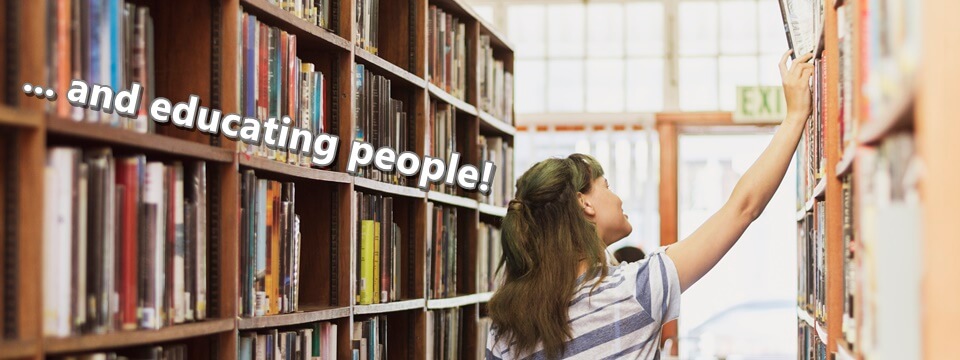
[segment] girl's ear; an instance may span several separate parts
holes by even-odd
[[[577,197],[581,207],[584,211],[584,212],[588,217],[592,217],[596,215],[595,208],[592,207],[589,200],[585,194],[578,192]]]

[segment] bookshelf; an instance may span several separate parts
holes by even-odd
[[[442,339],[433,315],[457,316],[442,329],[463,336],[455,354],[464,359],[482,358],[485,306],[491,294],[473,270],[490,262],[491,245],[480,244],[480,230],[498,226],[511,191],[488,197],[461,189],[424,191],[406,184],[344,173],[351,141],[361,136],[357,90],[358,66],[391,82],[384,87],[406,117],[406,147],[417,154],[434,156],[431,106],[451,107],[456,130],[448,133],[463,163],[478,165],[498,155],[495,190],[513,182],[501,179],[512,175],[512,147],[514,135],[512,99],[487,99],[482,91],[502,93],[485,80],[478,64],[489,63],[489,73],[499,86],[509,85],[502,72],[513,72],[513,47],[461,0],[329,0],[324,20],[301,17],[270,0],[175,1],[131,0],[124,2],[148,10],[153,27],[143,35],[152,42],[152,91],[176,103],[198,94],[204,107],[248,116],[248,39],[245,29],[255,17],[258,29],[273,29],[297,40],[287,48],[322,75],[322,131],[340,137],[337,161],[328,168],[309,167],[269,158],[233,140],[159,124],[147,133],[70,119],[74,115],[58,113],[58,104],[65,101],[65,90],[59,87],[56,104],[22,95],[21,83],[50,84],[60,66],[77,67],[70,58],[58,58],[56,21],[61,1],[47,0],[26,7],[15,1],[2,2],[0,31],[5,44],[0,63],[0,128],[7,145],[0,148],[0,191],[2,235],[0,314],[0,359],[36,359],[146,348],[155,345],[184,345],[190,358],[239,359],[243,348],[260,336],[278,336],[312,327],[336,343],[337,358],[351,358],[353,343],[372,330],[369,323],[384,327],[378,336],[389,339],[386,357],[419,359],[441,349],[433,347]],[[201,162],[205,165],[205,246],[206,288],[206,319],[163,325],[158,330],[108,328],[104,333],[72,328],[66,337],[44,331],[44,272],[53,266],[45,254],[45,186],[46,160],[53,147],[77,148],[83,153],[107,147],[116,159],[137,155],[168,166]],[[296,189],[292,199],[299,222],[297,307],[265,316],[245,316],[245,285],[254,243],[242,225],[251,220],[244,193],[247,174]],[[366,304],[358,303],[361,240],[359,193],[393,199],[393,219],[400,231],[396,258],[398,285],[390,302]],[[449,273],[458,285],[442,297],[428,294],[430,219],[432,208],[456,209],[454,247],[447,249],[460,270]],[[453,67],[461,66],[462,92],[435,83],[429,53],[433,34],[427,17],[436,8],[462,24],[461,47]],[[359,29],[358,18],[365,18],[370,29]],[[477,58],[483,53],[490,56],[484,63]],[[448,47],[458,40],[450,37]]]
[[[955,162],[948,161],[951,143],[960,129],[949,118],[950,103],[946,94],[957,90],[958,72],[948,65],[960,56],[955,49],[943,52],[948,34],[957,34],[960,29],[944,12],[946,7],[958,8],[955,3],[939,0],[890,2],[880,8],[874,0],[812,0],[814,19],[822,19],[822,37],[816,49],[814,112],[797,153],[798,291],[798,346],[801,358],[869,359],[874,358],[942,358],[954,351],[948,335],[959,320],[950,306],[958,297],[956,260],[948,260],[956,250],[957,224],[945,214],[956,213],[957,189],[947,183],[960,179]],[[883,29],[898,29],[895,37]]]

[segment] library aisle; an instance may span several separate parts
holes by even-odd
[[[960,164],[954,157],[960,122],[950,120],[960,85],[960,2],[947,0],[17,0],[0,1],[0,359],[491,359],[486,338],[492,325],[488,304],[502,283],[500,227],[519,176],[537,161],[578,152],[597,158],[633,227],[633,233],[608,247],[608,256],[623,259],[623,249],[649,251],[681,241],[725,203],[736,183],[771,138],[785,115],[777,61],[786,49],[813,54],[812,111],[785,179],[768,208],[713,271],[683,294],[679,320],[663,325],[656,357],[667,359],[950,359],[956,357],[954,336],[960,323],[960,240]]]

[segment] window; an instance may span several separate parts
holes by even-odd
[[[516,109],[518,113],[633,113],[667,111],[694,111],[735,110],[736,86],[776,85],[780,83],[777,62],[786,47],[777,0],[593,0],[589,1],[499,0],[473,0],[473,6],[481,16],[500,27],[516,48],[515,69]]]

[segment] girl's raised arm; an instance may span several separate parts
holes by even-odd
[[[807,62],[813,55],[808,54],[796,59],[789,71],[786,63],[791,51],[783,55],[780,64],[780,70],[787,106],[787,116],[775,134],[771,142],[755,162],[739,180],[728,200],[720,210],[711,217],[686,239],[668,247],[666,253],[676,265],[682,290],[686,290],[710,270],[738,240],[746,229],[762,212],[779,186],[790,163],[802,134],[806,121],[811,112],[811,95],[809,81],[815,67]]]

